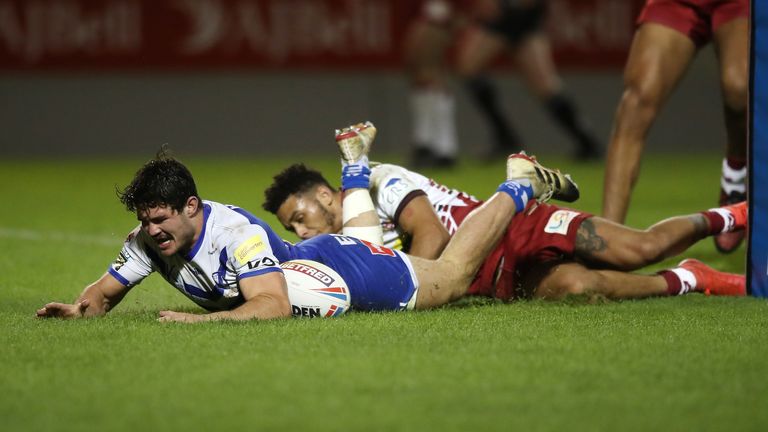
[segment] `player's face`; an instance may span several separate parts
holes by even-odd
[[[144,210],[136,212],[142,228],[153,240],[162,254],[168,256],[178,253],[183,253],[190,250],[196,240],[196,229],[187,207],[179,211],[167,206],[158,206]]]
[[[321,234],[339,233],[342,227],[341,218],[341,209],[333,205],[334,200],[329,201],[318,194],[307,193],[299,195],[295,194],[289,196],[277,211],[276,215],[281,224],[288,230],[293,232],[299,237],[304,240],[314,237]]]

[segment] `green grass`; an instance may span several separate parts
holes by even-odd
[[[134,216],[125,212],[115,197],[115,186],[127,183],[142,159],[127,161],[0,161],[0,193],[4,210],[0,216],[0,415],[3,430],[319,430],[763,430],[768,422],[768,375],[763,369],[768,357],[768,304],[764,300],[705,297],[701,295],[591,305],[578,299],[562,303],[528,302],[505,304],[474,299],[434,311],[401,313],[351,313],[335,320],[290,320],[275,322],[217,323],[189,326],[155,322],[158,309],[200,310],[155,275],[133,290],[117,309],[104,318],[74,321],[36,320],[33,311],[49,300],[71,301],[84,286],[102,274],[119,249],[123,236],[137,223]],[[629,224],[643,228],[664,217],[711,208],[716,197],[719,162],[716,154],[690,157],[647,157],[630,214]],[[260,210],[262,192],[275,170],[291,160],[211,160],[183,158],[195,174],[203,197],[246,207],[272,223],[276,220]],[[427,173],[484,198],[502,181],[503,164],[485,165],[469,161],[455,171]],[[576,209],[598,213],[601,200],[602,166],[598,164],[570,165],[566,160],[549,157],[542,160],[571,170],[584,192]],[[744,249],[727,256],[717,254],[708,239],[688,253],[724,270],[742,272],[745,264]],[[307,160],[335,179],[338,168],[333,158]],[[655,265],[651,271],[676,261]],[[275,223],[278,233],[289,236]]]

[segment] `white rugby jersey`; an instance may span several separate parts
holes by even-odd
[[[139,226],[129,234],[120,253],[107,272],[129,288],[139,283],[152,272],[157,271],[183,294],[202,307],[212,311],[229,310],[245,302],[238,287],[238,280],[280,270],[279,261],[289,259],[286,246],[267,224],[242,209],[210,201],[203,201],[204,228],[197,242],[186,256],[175,254],[171,256],[162,255],[154,242]]]
[[[409,240],[395,222],[403,208],[414,197],[426,194],[439,219],[450,235],[454,234],[459,225],[451,211],[457,208],[470,206],[475,208],[480,202],[476,198],[463,192],[441,185],[422,175],[399,166],[390,164],[380,164],[371,166],[370,189],[370,194],[383,228],[383,246],[395,249],[402,249],[407,245]]]

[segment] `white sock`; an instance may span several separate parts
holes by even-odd
[[[727,162],[727,159],[723,159],[722,166],[721,187],[725,193],[729,195],[734,192],[745,194],[746,192],[746,186],[747,168],[735,169],[730,167]]]
[[[434,95],[433,118],[434,129],[433,134],[434,150],[438,155],[453,158],[458,152],[458,136],[456,128],[455,113],[455,103],[453,95],[446,91],[439,91]]]
[[[675,268],[668,270],[677,276],[681,283],[681,287],[680,291],[677,295],[682,295],[691,292],[695,291],[697,284],[696,278],[692,272],[683,268]]]
[[[427,147],[431,150],[433,145],[432,132],[434,128],[432,112],[434,111],[434,102],[433,91],[427,88],[412,88],[410,92],[410,103],[412,123],[412,140],[414,144]]]

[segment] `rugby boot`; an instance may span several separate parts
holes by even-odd
[[[533,157],[526,155],[524,151],[507,156],[507,180],[524,178],[530,180],[534,193],[534,197],[540,201],[544,202],[552,198],[563,201],[570,202],[576,201],[579,197],[579,190],[577,185],[568,174],[563,174],[558,170],[549,169],[543,166]]]
[[[348,163],[353,164],[367,155],[375,138],[377,130],[373,124],[369,122],[355,124],[335,131],[335,139],[340,151],[341,158]]]
[[[746,295],[746,279],[744,275],[735,274],[718,271],[695,259],[685,259],[678,264],[678,267],[685,269],[691,272],[696,279],[696,291],[705,293],[707,295],[730,296],[742,296]]]
[[[733,225],[739,226],[738,216],[741,215],[743,220],[741,226],[746,227],[747,213],[746,197],[744,193],[734,192],[730,194],[726,194],[721,190],[720,206],[731,210],[737,220]],[[722,233],[714,236],[714,242],[717,250],[723,253],[728,253],[732,252],[738,248],[742,242],[746,234],[745,229],[735,229],[734,231]]]
[[[729,205],[722,207],[723,210],[727,210],[732,216],[732,220],[728,221],[731,226],[731,230],[736,231],[744,231],[747,229],[748,221],[748,206],[747,201],[742,201],[735,204]]]

